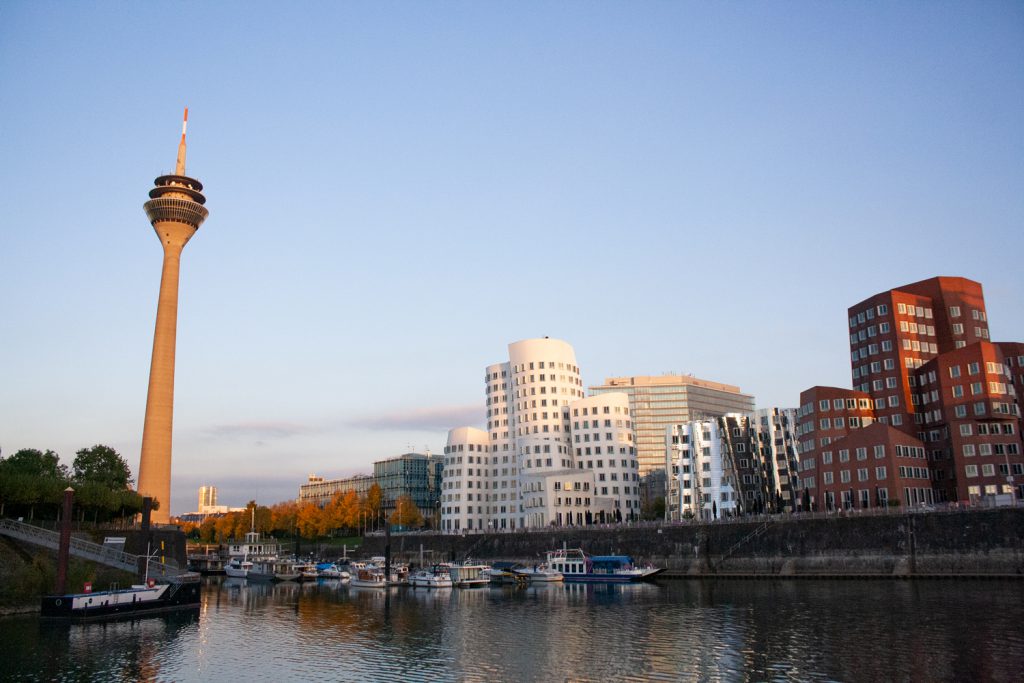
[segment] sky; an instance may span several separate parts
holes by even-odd
[[[203,182],[210,216],[183,252],[178,318],[171,513],[195,510],[199,485],[217,485],[222,505],[293,499],[310,472],[331,478],[372,472],[372,462],[410,451],[442,451],[449,427],[485,424],[483,368],[507,360],[507,343],[546,335],[572,343],[587,386],[612,376],[684,373],[739,386],[762,406],[797,406],[800,390],[819,384],[850,387],[846,308],[882,290],[938,275],[964,276],[983,283],[993,339],[1024,341],[1024,236],[1024,4],[1017,2],[529,2],[67,3],[8,0],[0,5],[0,443],[3,456],[22,448],[54,449],[70,465],[77,450],[101,443],[115,447],[137,474],[162,252],[142,209],[155,176],[173,171],[183,107],[189,106],[188,174]]]

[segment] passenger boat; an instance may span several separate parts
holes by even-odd
[[[266,581],[294,581],[299,579],[301,573],[296,569],[294,560],[272,558],[262,558],[253,562],[253,566],[248,571],[247,578],[251,580]]]
[[[454,584],[446,566],[441,565],[436,565],[430,569],[422,569],[412,573],[408,578],[409,585],[415,588],[419,587],[426,588],[451,588]]]
[[[200,585],[198,573],[180,576],[172,583],[157,583],[150,578],[145,584],[133,585],[127,589],[46,596],[42,597],[41,616],[48,619],[63,619],[75,621],[105,620],[184,610],[200,610]]]
[[[254,564],[246,559],[236,557],[232,559],[224,565],[224,572],[227,577],[232,578],[246,578],[249,571]]]
[[[562,573],[566,582],[620,583],[642,581],[653,577],[665,570],[652,567],[637,567],[630,556],[623,555],[601,556],[590,556],[581,549],[562,549],[547,552],[547,566]]]
[[[528,567],[518,568],[514,569],[515,573],[526,578],[532,583],[562,582],[565,576],[559,571],[552,568],[546,564],[541,564]]]
[[[452,564],[448,566],[448,571],[454,586],[462,588],[477,587],[486,585],[490,582],[490,578],[485,572],[490,569],[490,565],[467,562],[457,564]]]

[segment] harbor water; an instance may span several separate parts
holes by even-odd
[[[468,589],[358,589],[331,580],[313,583],[249,584],[244,579],[205,579],[200,613],[81,625],[51,624],[29,616],[0,618],[0,678],[31,681],[588,681],[1018,681],[1024,668],[1024,581],[673,581],[628,585],[558,584]]]

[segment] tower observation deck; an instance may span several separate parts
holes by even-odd
[[[185,175],[187,113],[186,108],[178,152],[175,173],[158,177],[149,193],[150,200],[144,204],[144,209],[163,247],[163,262],[138,478],[138,490],[141,495],[154,498],[160,505],[151,518],[158,523],[169,523],[174,380],[178,291],[181,251],[208,216],[201,182]]]

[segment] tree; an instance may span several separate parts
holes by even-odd
[[[421,513],[410,496],[404,495],[397,498],[395,509],[390,517],[389,523],[405,527],[412,527],[417,528],[423,525],[424,521]]]
[[[73,466],[74,480],[81,482],[89,481],[101,484],[113,490],[126,489],[131,481],[129,466],[116,450],[104,445],[98,444],[90,448],[77,451]]]
[[[381,487],[375,481],[371,486],[367,492],[365,502],[365,507],[366,515],[368,520],[376,520],[380,517],[383,496]]]
[[[322,523],[323,512],[317,505],[307,502],[299,507],[296,518],[296,525],[300,535],[312,539],[319,535]]]
[[[57,479],[65,482],[68,478],[68,471],[65,465],[60,464],[58,454],[49,449],[44,452],[32,448],[19,450],[5,459],[0,459],[0,474],[7,475],[18,474],[44,478]]]

